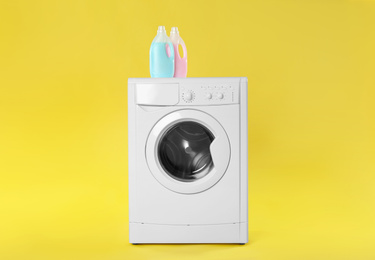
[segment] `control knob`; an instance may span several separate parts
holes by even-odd
[[[190,101],[194,100],[194,93],[191,91],[187,91],[183,93],[183,99],[187,102],[192,102]]]

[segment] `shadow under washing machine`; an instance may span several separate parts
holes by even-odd
[[[134,244],[146,243],[248,243],[248,164],[247,141],[247,78],[130,78],[128,82],[128,131],[129,199],[129,241]]]

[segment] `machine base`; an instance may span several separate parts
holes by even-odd
[[[196,243],[229,243],[244,244],[248,242],[248,226],[247,221],[243,223],[222,224],[202,225],[172,225],[158,224],[136,223],[130,223],[129,228],[129,242],[133,244],[151,244]]]

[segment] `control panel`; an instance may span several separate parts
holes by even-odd
[[[158,78],[146,79],[135,79],[130,83],[135,84],[135,103],[144,106],[208,106],[238,104],[240,103],[240,90],[241,78]]]
[[[194,84],[182,83],[180,85],[180,98],[179,105],[211,105],[230,104],[234,104],[239,103],[239,83],[237,82],[230,83],[226,82],[226,83],[199,84],[195,83]]]

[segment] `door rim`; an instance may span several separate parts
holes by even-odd
[[[193,194],[205,191],[217,184],[224,175],[229,165],[231,154],[230,144],[228,136],[222,125],[212,116],[200,110],[186,109],[174,111],[160,118],[151,130],[147,138],[145,150],[146,162],[151,173],[156,180],[166,188],[177,193],[188,194]],[[157,149],[160,141],[165,132],[175,124],[186,121],[192,121],[200,124],[208,128],[214,134],[214,140],[220,137],[223,141],[222,143],[223,149],[227,149],[226,151],[225,162],[221,162],[217,168],[215,164],[213,168],[206,176],[191,182],[182,182],[171,177],[163,168],[160,162]]]

